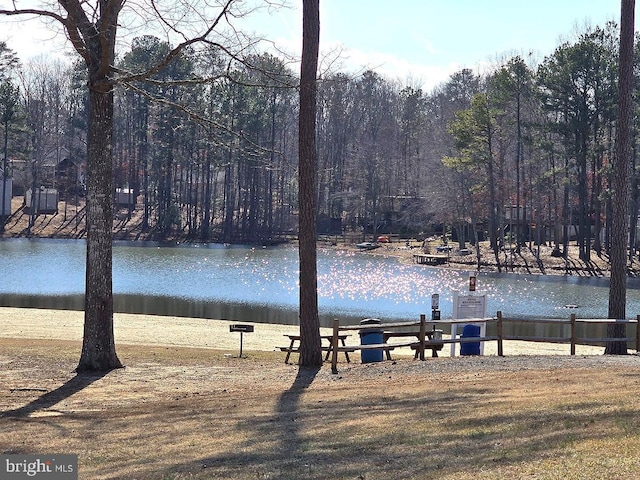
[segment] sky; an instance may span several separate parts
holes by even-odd
[[[321,16],[321,73],[329,66],[354,74],[370,69],[390,79],[429,91],[448,79],[450,75],[463,68],[470,68],[481,74],[503,59],[519,54],[535,63],[540,61],[564,41],[574,39],[587,25],[602,26],[608,21],[619,21],[621,0],[539,0],[533,1],[511,0],[320,0]],[[242,28],[266,36],[286,51],[298,56],[301,48],[302,0],[287,0],[290,8],[264,10],[253,14],[243,21]],[[0,17],[0,40],[6,40],[24,61],[37,56],[48,56],[57,43],[38,21],[19,24]],[[342,52],[336,62],[335,51]]]

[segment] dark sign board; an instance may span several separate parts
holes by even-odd
[[[249,333],[254,332],[254,325],[244,324],[234,324],[230,325],[230,332],[238,332]]]

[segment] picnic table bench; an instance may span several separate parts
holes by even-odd
[[[366,324],[339,326],[339,319],[334,319],[333,326],[331,358],[332,373],[337,373],[337,357],[339,352],[347,352],[373,350],[381,350],[386,352],[387,359],[391,360],[390,351],[402,347],[409,347],[415,350],[415,358],[425,360],[425,350],[432,349],[432,356],[437,356],[437,351],[442,349],[445,342],[442,338],[440,330],[436,330],[435,324],[431,323],[433,329],[427,330],[426,315],[421,313],[419,322],[398,322],[394,323],[372,322]],[[338,340],[344,331],[358,331],[361,335],[371,333],[381,333],[381,343],[371,344],[364,344],[353,346],[339,345]],[[416,337],[416,339],[408,342],[392,343],[387,341],[394,336],[399,337]],[[440,334],[438,339],[436,333]]]
[[[420,351],[419,352],[420,342],[419,344],[420,335],[420,331],[383,331],[383,344],[389,344],[388,339],[396,337],[414,337],[418,340],[412,343],[408,346],[415,351],[414,358],[418,358]],[[426,330],[425,335],[426,339],[424,347],[425,349],[431,349],[433,358],[438,357],[438,353],[437,352],[442,350],[445,344],[441,341],[442,337],[442,330]],[[387,360],[391,360],[390,349],[385,349],[385,352]],[[440,339],[434,339],[434,333],[439,333]],[[394,345],[392,342],[390,345]]]
[[[284,336],[289,338],[290,342],[288,346],[277,347],[283,352],[287,352],[284,362],[288,364],[291,353],[299,353],[299,349],[301,337],[300,335],[295,335],[285,334]],[[321,335],[321,341],[328,341],[328,345],[322,345],[322,350],[326,352],[325,359],[323,360],[327,361],[332,351],[332,335]],[[351,335],[345,334],[340,334],[337,339],[341,342],[342,347],[346,347],[345,339]],[[344,354],[347,362],[351,362],[347,350],[341,350]]]

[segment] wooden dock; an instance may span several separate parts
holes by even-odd
[[[413,256],[417,264],[434,265],[440,265],[448,262],[449,256],[441,254],[435,254],[417,253],[413,255]]]

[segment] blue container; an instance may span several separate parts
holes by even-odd
[[[460,355],[465,356],[480,355],[480,342],[466,342],[460,344]],[[480,337],[480,326],[476,325],[469,324],[464,326],[461,338],[467,338]]]
[[[361,345],[383,344],[383,332],[381,329],[371,328],[372,329],[361,330],[360,335]],[[366,363],[379,362],[383,361],[383,350],[361,350],[361,357],[362,363]],[[380,325],[381,321],[379,319],[369,318],[361,321],[360,323],[362,326],[369,325]]]

